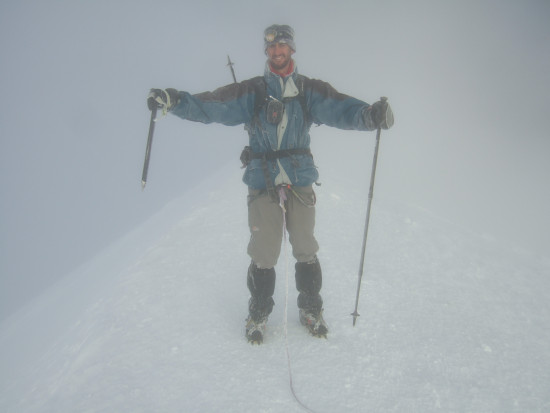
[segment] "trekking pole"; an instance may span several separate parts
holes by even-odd
[[[145,156],[142,175],[142,182],[141,180],[142,187],[142,191],[144,190],[147,180],[147,176],[149,163],[152,144],[154,130],[156,118],[157,110],[156,104],[151,110],[151,115],[149,129],[148,137]]]
[[[381,128],[378,127],[377,131],[375,148],[372,167],[368,200],[367,210],[361,256],[358,277],[358,282],[356,295],[355,310],[351,315],[353,316],[353,326],[355,326],[357,317],[359,316],[358,309],[360,290],[362,280],[365,254],[370,217],[371,205],[373,197],[374,185],[378,154],[381,132]],[[387,102],[387,97],[381,97],[382,102]]]
[[[232,76],[235,84],[236,82],[237,84],[236,76],[233,67],[234,63],[232,62],[231,61],[229,55],[227,55],[228,61],[227,67],[228,66],[229,66],[231,71]]]

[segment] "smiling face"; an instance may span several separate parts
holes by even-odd
[[[280,74],[285,74],[287,73],[291,63],[291,57],[294,52],[287,44],[283,43],[275,43],[267,46],[266,52],[271,68],[275,71]]]

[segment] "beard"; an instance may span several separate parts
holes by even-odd
[[[277,71],[282,71],[288,68],[291,62],[291,56],[289,55],[279,55],[277,56],[269,59],[270,64],[273,69]]]

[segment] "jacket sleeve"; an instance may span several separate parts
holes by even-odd
[[[370,105],[360,100],[338,92],[329,83],[314,79],[309,79],[306,89],[306,97],[313,122],[317,124],[323,124],[341,129],[352,130],[372,130],[365,123],[363,114]]]
[[[179,103],[171,109],[171,113],[184,119],[205,123],[219,123],[230,126],[246,123],[252,119],[254,112],[255,91],[253,86],[250,82],[244,81],[244,82],[232,84],[219,88],[211,92],[205,92],[192,95],[187,92],[179,91]]]

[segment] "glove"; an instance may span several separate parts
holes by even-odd
[[[388,129],[392,127],[394,123],[394,118],[392,110],[390,106],[387,102],[387,98],[383,97],[382,96],[381,100],[373,104],[366,109],[363,115],[364,117],[365,124],[369,130],[372,130],[380,128],[383,129]]]
[[[179,95],[177,90],[172,88],[166,89],[151,89],[147,99],[147,103],[149,110],[153,110],[155,107],[162,110],[164,114],[165,114],[174,107],[178,103],[179,99]]]

